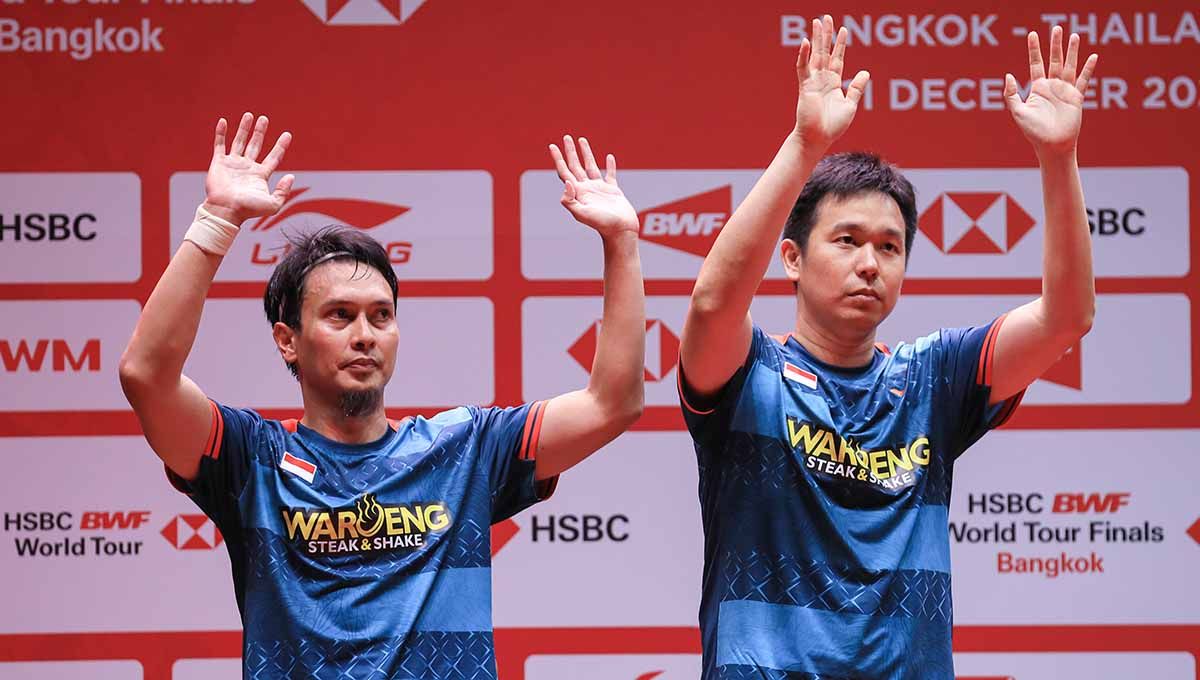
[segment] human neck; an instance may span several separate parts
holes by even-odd
[[[805,314],[801,307],[797,312],[795,327],[792,334],[807,351],[819,360],[830,365],[843,368],[854,368],[864,366],[872,361],[874,353],[875,335],[873,330],[869,333],[861,336],[849,335],[839,335],[822,328]]]
[[[300,422],[306,427],[317,432],[328,439],[345,444],[360,444],[373,442],[383,437],[387,431],[389,426],[382,404],[371,412],[360,416],[347,417],[343,412],[340,404],[311,398],[305,393],[304,406],[304,414]]]

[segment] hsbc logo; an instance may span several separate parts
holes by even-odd
[[[512,540],[516,537],[520,530],[519,525],[511,518],[492,525],[490,529],[491,541],[491,548],[490,553],[492,558]]]
[[[372,230],[401,216],[410,211],[411,207],[384,202],[353,198],[312,196],[300,198],[310,192],[310,187],[296,187],[291,193],[279,212],[274,215],[257,220],[247,231],[261,237],[253,243],[249,259],[253,265],[275,266],[291,245],[272,246],[264,242],[267,236],[276,236],[277,228],[291,220],[310,222],[315,215],[330,218],[339,223],[366,231]],[[383,244],[393,265],[405,264],[411,260],[414,244],[406,241],[392,241]]]
[[[408,20],[414,12],[428,0],[300,0],[312,13],[326,25],[345,25],[354,26],[377,25],[399,25]]]
[[[1083,387],[1081,344],[1078,342],[1067,350],[1060,359],[1043,373],[1040,380],[1076,390],[1081,391]]]
[[[660,319],[647,319],[646,324],[646,345],[644,375],[646,381],[657,382],[666,377],[674,368],[678,361],[679,349],[679,339]],[[600,321],[595,321],[576,340],[566,351],[580,366],[590,373],[595,355],[600,325]]]
[[[8,340],[0,338],[0,365],[4,372],[11,373],[19,372],[38,373],[47,370],[60,373],[67,372],[99,372],[101,368],[101,348],[99,339],[93,338],[77,343],[74,347],[65,339]]]
[[[1009,194],[1000,192],[946,192],[939,195],[919,217],[918,228],[942,252],[950,254],[1003,254],[1008,252],[1023,239],[1036,224],[1036,220]]]
[[[170,520],[160,532],[166,541],[179,550],[209,550],[214,549],[222,543],[223,539],[218,529],[206,515],[200,514],[179,514]]]
[[[701,257],[706,256],[732,211],[732,187],[727,185],[716,189],[650,208],[637,214],[641,223],[641,239]]]

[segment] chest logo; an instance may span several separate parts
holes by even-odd
[[[835,477],[857,480],[888,490],[902,489],[914,484],[920,471],[929,465],[932,457],[932,449],[927,435],[918,436],[906,443],[876,450],[866,450],[852,440],[842,437],[827,429],[787,416],[789,446],[801,453],[807,468]]]
[[[310,555],[350,553],[397,552],[410,552],[426,545],[431,535],[443,532],[452,524],[451,514],[445,502],[440,501],[390,505],[381,504],[373,494],[365,494],[350,505],[337,508],[282,508],[282,517],[287,538]]]

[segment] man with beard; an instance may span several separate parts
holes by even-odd
[[[695,443],[705,540],[701,620],[704,679],[760,679],[952,680],[948,507],[954,462],[971,444],[1011,415],[1025,389],[1090,329],[1094,308],[1090,238],[1075,152],[1084,95],[1097,57],[1078,63],[1078,36],[1071,36],[1064,60],[1062,30],[1054,27],[1047,70],[1036,33],[1028,36],[1031,91],[1023,101],[1013,76],[1006,77],[1005,98],[1012,116],[1040,160],[1045,207],[1042,296],[978,327],[944,329],[889,350],[876,344],[876,329],[897,303],[918,218],[912,185],[895,168],[870,153],[823,154],[850,124],[870,76],[860,71],[844,92],[842,74],[847,35],[828,15],[814,23],[797,61],[799,92],[795,127],[755,187],[723,227],[699,273],[681,339],[680,387],[686,422]],[[797,290],[791,333],[772,337],[753,324],[748,310],[782,232],[782,264]]]
[[[151,446],[165,464],[169,478],[210,516],[226,539],[244,631],[244,675],[248,678],[495,678],[492,634],[489,526],[551,495],[558,475],[620,434],[640,416],[643,397],[644,298],[637,246],[638,218],[616,183],[615,159],[609,154],[603,175],[586,140],[564,137],[564,149],[550,148],[564,187],[562,203],[574,217],[600,234],[605,260],[603,320],[589,383],[585,389],[512,408],[461,407],[431,416],[389,421],[382,394],[393,372],[399,339],[396,315],[397,281],[384,248],[359,230],[333,227],[296,239],[272,275],[263,298],[279,354],[299,382],[305,413],[298,421],[275,421],[210,400],[182,370],[195,338],[205,298],[216,271],[243,222],[279,211],[295,179],[284,175],[273,192],[267,183],[292,140],[286,132],[260,163],[268,121],[246,114],[228,151],[223,118],[217,126],[204,204],[147,302],[120,364],[121,383]]]

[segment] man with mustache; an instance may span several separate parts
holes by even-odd
[[[574,217],[600,234],[605,259],[603,320],[589,383],[584,389],[512,408],[459,407],[433,416],[390,421],[384,411],[383,391],[392,375],[400,339],[396,315],[397,280],[384,247],[356,228],[330,227],[296,239],[269,279],[263,304],[279,354],[299,383],[305,414],[297,421],[275,421],[212,401],[182,370],[194,341],[207,291],[242,222],[279,212],[293,184],[293,175],[284,176],[273,191],[268,184],[292,138],[286,131],[260,162],[268,121],[246,113],[228,150],[224,118],[217,124],[204,204],[148,300],[120,364],[120,381],[150,444],[166,465],[169,478],[210,516],[226,539],[244,631],[244,677],[277,678],[495,678],[492,632],[489,526],[549,496],[559,475],[617,436],[640,416],[643,400],[644,297],[637,245],[638,217],[616,183],[615,158],[610,154],[602,174],[585,139],[564,138],[564,148],[549,149],[565,187],[561,202]]]
[[[1022,102],[1014,77],[1006,76],[1005,100],[1020,130],[1032,144],[1041,167],[1046,207],[1042,296],[978,327],[943,329],[890,350],[876,343],[876,330],[898,299],[916,228],[914,189],[895,167],[868,153],[823,155],[853,119],[870,75],[860,71],[843,93],[842,74],[847,35],[828,15],[812,22],[811,42],[803,42],[796,67],[800,84],[795,126],[767,170],[721,231],[699,273],[681,340],[680,388],[684,414],[697,451],[705,541],[702,603],[703,679],[952,679],[948,511],[953,463],[975,440],[1010,416],[1025,389],[1090,329],[1095,308],[1090,239],[1075,153],[1085,89],[1097,60],[1093,54],[1077,74],[1078,36],[1071,36],[1064,60],[1062,31],[1052,31],[1048,72],[1035,33],[1028,36],[1031,94]],[[782,265],[797,289],[793,332],[771,337],[753,323],[748,311],[782,231]]]

